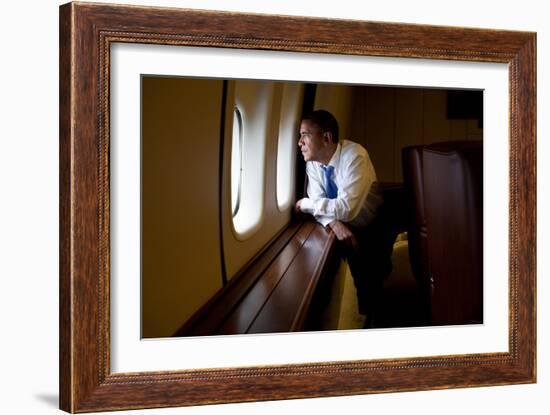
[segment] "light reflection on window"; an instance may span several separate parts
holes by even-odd
[[[233,113],[232,149],[231,154],[231,194],[232,216],[234,217],[238,212],[240,205],[243,169],[242,168],[242,154],[243,132],[243,125],[241,113],[237,107],[235,107]]]

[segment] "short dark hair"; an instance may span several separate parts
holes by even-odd
[[[338,123],[336,119],[329,111],[323,110],[318,110],[311,112],[302,118],[303,121],[307,120],[319,127],[323,133],[328,132],[332,133],[333,141],[335,143],[337,143],[339,139],[339,130]]]

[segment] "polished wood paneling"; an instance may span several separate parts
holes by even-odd
[[[468,120],[467,123],[467,135],[466,139],[478,140],[482,140],[483,138],[483,127],[482,129],[478,120]]]
[[[306,223],[300,227],[298,231],[266,269],[253,287],[248,292],[241,302],[228,317],[220,329],[215,334],[242,334],[247,332],[265,303],[275,289],[300,250],[306,239],[310,234],[313,229],[313,223]],[[277,319],[277,315],[272,318]]]
[[[361,144],[367,149],[376,172],[378,180],[383,181],[393,181],[394,166],[395,160],[393,152],[395,133],[395,112],[396,108],[395,95],[395,88],[381,87],[370,87],[365,90],[366,98],[366,106],[364,109],[363,122],[366,124],[367,132],[365,136],[361,138]],[[389,146],[392,151],[387,151]]]
[[[309,307],[301,303],[309,304],[322,270],[329,265],[325,260],[334,240],[333,234],[324,229],[321,225],[315,224],[301,246],[293,260],[283,274],[249,329],[247,333],[261,333],[299,331],[306,329],[303,325]]]
[[[205,335],[210,335],[216,333],[225,320],[243,299],[243,297],[254,285],[273,261],[278,259],[282,250],[301,228],[301,224],[297,222],[293,222],[278,235],[261,251],[238,272],[236,276],[231,279],[225,287],[221,290],[192,316],[173,336],[194,335],[192,336]]]
[[[448,118],[447,111],[448,89],[440,89],[355,85],[354,89],[351,122],[351,139],[363,145],[368,151],[375,168],[379,181],[394,182],[401,182],[403,178],[402,171],[401,152],[404,147],[444,141],[453,141],[483,138],[483,131],[477,120],[460,119],[454,120]]]
[[[451,127],[450,122],[447,117],[447,96],[446,91],[437,89],[426,89],[423,94],[423,133],[422,138],[423,142],[418,144],[429,144],[442,141],[449,141],[451,137]]]
[[[334,235],[320,225],[310,221],[300,223],[291,223],[289,232],[285,232],[271,244],[261,256],[248,267],[242,270],[229,288],[221,290],[211,302],[204,307],[187,323],[179,330],[176,336],[201,335],[219,335],[282,332],[307,330],[305,323],[321,275],[328,269],[333,269],[328,260],[338,260],[328,254],[333,251]]]
[[[450,136],[451,140],[463,140],[466,136],[467,138],[467,120],[449,120],[450,126]]]
[[[395,93],[395,137],[393,147],[393,164],[394,168],[393,181],[403,181],[401,152],[404,147],[411,145],[418,144],[423,135],[424,122],[424,115],[423,111],[424,105],[424,90],[416,88],[396,88]]]

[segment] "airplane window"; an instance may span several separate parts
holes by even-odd
[[[234,97],[234,109],[234,127],[231,159],[234,163],[231,167],[232,179],[232,192],[231,201],[233,205],[233,230],[237,239],[244,240],[250,237],[261,227],[264,209],[265,181],[266,162],[265,160],[270,114],[272,106],[273,88],[272,82],[240,80],[235,82]]]
[[[232,213],[233,217],[237,214],[240,205],[242,178],[242,148],[243,128],[242,117],[238,107],[234,107],[233,116],[232,149],[231,156],[231,195]]]
[[[288,84],[284,86],[283,92],[279,125],[279,131],[277,157],[277,203],[280,211],[287,210],[292,201],[292,196],[294,192],[294,179],[295,160],[296,154],[300,112],[302,104],[303,86],[299,84]]]

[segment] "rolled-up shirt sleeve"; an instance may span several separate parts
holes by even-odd
[[[349,160],[340,160],[341,164],[337,182],[338,190],[336,199],[327,199],[323,185],[323,176],[319,167],[311,163],[307,163],[306,167],[306,171],[308,178],[308,183],[307,190],[308,198],[303,199],[300,206],[302,211],[313,215],[317,221],[325,226],[334,220],[338,220],[344,222],[349,222],[358,214],[364,201],[375,178],[374,172],[369,172],[369,164],[366,155],[360,153],[355,155]]]

